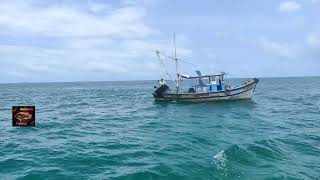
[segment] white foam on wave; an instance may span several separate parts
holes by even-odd
[[[214,156],[213,158],[218,160],[222,160],[224,157],[224,150],[221,151]]]
[[[226,166],[225,161],[226,163],[226,156],[224,152],[224,150],[221,150],[220,152],[213,156],[213,161],[215,165],[216,165],[218,169],[222,169]]]

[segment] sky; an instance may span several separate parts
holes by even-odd
[[[160,57],[165,60],[168,71],[174,75],[174,63],[165,57],[174,55],[173,32],[176,35],[177,58],[190,63],[179,63],[179,73],[194,75],[194,71],[199,69],[205,74],[221,71],[227,72],[231,78],[236,77],[272,77],[305,76],[320,76],[320,0],[244,0],[240,1],[228,0],[202,0],[196,1],[174,0],[2,0],[0,4],[0,83],[25,82],[63,82],[78,81],[145,80],[158,79],[162,77],[167,78],[154,51],[158,50],[164,54]]]

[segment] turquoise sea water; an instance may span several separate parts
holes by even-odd
[[[20,84],[0,84],[0,179],[166,179],[320,179],[320,78],[267,78],[260,80],[252,101],[201,103],[154,102],[152,96],[154,81],[120,82],[56,83]],[[11,107],[15,105],[35,105],[37,109],[36,114],[36,127],[11,127]]]

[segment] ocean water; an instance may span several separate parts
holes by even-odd
[[[228,102],[199,103],[155,102],[151,95],[155,81],[118,82],[49,83],[21,84],[0,84],[0,179],[149,179],[320,179],[320,77],[312,78],[266,78],[260,80],[252,100]],[[11,127],[11,108],[15,105],[36,105],[36,127]]]

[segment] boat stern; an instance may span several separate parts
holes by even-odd
[[[168,89],[169,91],[169,87],[167,85],[163,85],[159,87],[152,93],[154,98],[163,98],[163,93],[167,91]]]

